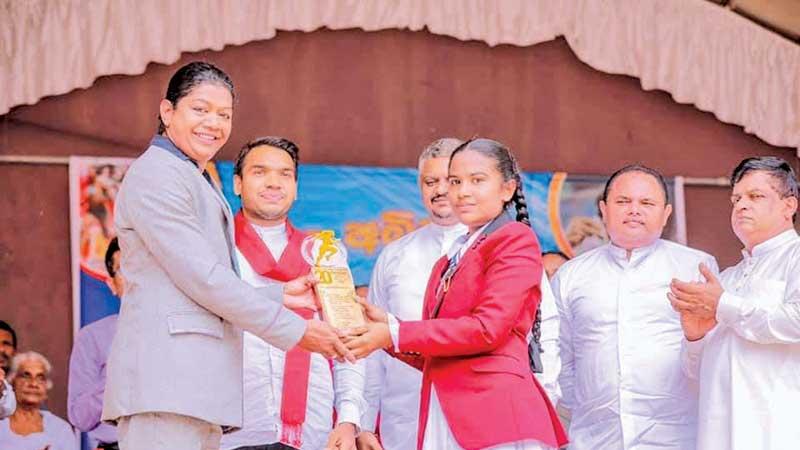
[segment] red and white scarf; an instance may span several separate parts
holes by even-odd
[[[302,257],[300,249],[306,234],[294,228],[287,219],[286,224],[288,244],[277,262],[254,228],[240,210],[235,217],[235,241],[238,249],[256,273],[273,280],[287,282],[309,273],[311,267]],[[279,442],[299,449],[302,445],[302,431],[306,416],[308,385],[310,370],[310,353],[295,346],[286,353],[281,408],[282,432]],[[304,309],[293,310],[306,320],[314,317],[314,310]]]

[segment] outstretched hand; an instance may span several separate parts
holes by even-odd
[[[345,422],[346,423],[341,423],[334,428],[330,434],[325,450],[356,450],[356,430],[354,424]]]
[[[358,450],[383,450],[378,440],[377,436],[373,433],[365,431],[362,431],[358,436],[356,442]]]
[[[315,310],[319,310],[319,302],[313,289],[318,280],[313,272],[289,281],[284,284],[283,289],[284,294],[283,299],[283,305],[290,309],[301,309],[303,308]]]
[[[348,349],[342,341],[345,337],[345,334],[333,328],[327,323],[314,319],[306,321],[307,325],[306,331],[297,345],[301,348],[310,352],[320,353],[327,358],[331,359],[335,359],[340,362],[346,360],[352,363],[356,363],[356,359],[352,352]]]
[[[386,311],[376,305],[368,302],[362,297],[356,295],[356,299],[363,309],[366,317],[370,322],[375,322],[388,323],[388,317]]]
[[[347,331],[347,335],[343,337],[343,341],[347,348],[356,358],[361,359],[366,357],[376,350],[388,348],[393,345],[388,323],[371,321],[364,326],[351,329]]]

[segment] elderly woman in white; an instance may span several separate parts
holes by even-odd
[[[34,352],[19,353],[13,358],[8,379],[16,394],[17,408],[9,418],[0,420],[0,449],[31,450],[78,450],[77,436],[70,425],[64,420],[41,408],[48,397],[48,391],[53,387],[50,376],[52,369],[50,362],[41,354]]]

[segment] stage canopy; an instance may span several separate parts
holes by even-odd
[[[76,0],[64,2],[0,0],[0,114],[6,114],[13,106],[36,103],[41,98],[91,86],[97,77],[116,74],[136,75],[144,72],[148,63],[175,63],[180,54],[273,38],[278,30],[312,31],[320,28],[339,29],[359,28],[368,31],[387,29],[423,30],[464,40],[480,40],[491,46],[503,44],[529,46],[563,36],[579,59],[599,71],[636,77],[644,90],[658,89],[670,93],[675,100],[712,113],[723,122],[737,124],[772,145],[800,148],[800,46],[718,4],[702,0],[437,0],[394,0],[372,1],[340,0],[134,0]]]

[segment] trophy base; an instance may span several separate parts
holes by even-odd
[[[362,326],[366,324],[362,307],[356,300],[354,283],[349,269],[338,267],[314,267],[314,272],[319,281],[316,286],[316,291],[322,307],[323,319],[336,329],[343,330]]]

